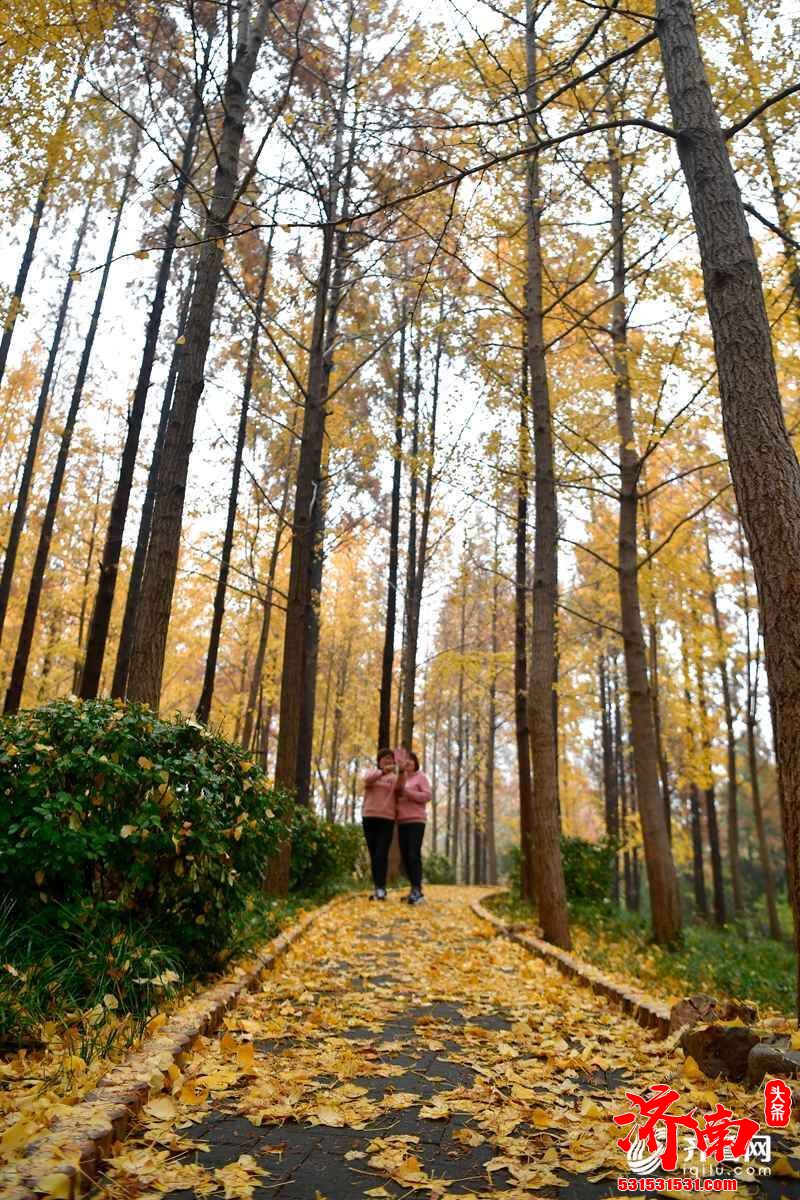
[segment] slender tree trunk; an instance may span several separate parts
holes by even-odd
[[[746,737],[750,786],[760,865],[763,876],[769,935],[773,940],[782,941],[783,937],[777,910],[776,893],[772,863],[766,838],[761,797],[756,740],[759,682],[759,652],[758,643],[754,656],[751,637],[750,606],[747,584],[745,553],[741,525],[739,531],[739,555],[742,585],[742,604],[745,620]]]
[[[394,457],[389,536],[389,553],[385,626],[380,691],[378,733],[378,748],[391,745],[391,717],[398,579],[403,427],[405,399],[405,362],[406,340],[405,299],[402,310],[397,380],[395,396],[394,427]]]
[[[769,935],[773,940],[782,941],[783,936],[777,909],[775,884],[769,848],[767,841],[760,787],[758,757],[756,743],[756,720],[748,714],[747,733],[748,761],[754,817],[756,829],[760,863],[764,880],[764,889],[768,921]]]
[[[350,78],[354,10],[352,0],[348,7],[345,62],[339,93],[333,161],[326,204],[326,214],[315,310],[292,527],[292,544],[281,681],[280,716],[276,762],[276,782],[293,791],[297,803],[309,805],[320,626],[319,612],[323,577],[326,489],[324,469],[325,429],[330,378],[333,370],[339,310],[344,292],[346,230],[333,228],[341,204],[347,208],[355,160],[356,121],[354,117],[348,158],[344,158],[344,130]],[[283,883],[288,878],[288,858],[284,852]]]
[[[519,409],[517,492],[515,531],[515,599],[514,708],[520,823],[520,882],[521,898],[529,903],[533,902],[535,891],[534,879],[533,804],[528,693],[528,514],[530,467],[530,439],[528,418],[527,360],[523,355],[522,385]]]
[[[76,652],[73,668],[73,691],[77,691],[82,669],[84,636],[90,584],[94,560],[101,498],[104,476],[106,447],[104,440],[92,513],[92,520],[82,583]]]
[[[52,340],[38,398],[20,482],[0,579],[0,640],[2,637],[22,531],[24,527],[38,448],[46,413],[74,282],[73,276],[76,270],[87,227],[92,202],[90,198],[85,207],[72,252],[67,279],[62,296]]]
[[[613,737],[613,715],[607,674],[605,653],[601,652],[598,661],[599,699],[601,715],[601,745],[606,836],[613,850],[613,860],[611,896],[615,903],[619,905],[620,893],[618,844],[620,835],[619,826],[619,805],[617,773],[614,768]]]
[[[421,388],[421,328],[418,333],[416,351],[416,367],[413,397],[413,413],[411,435],[409,518],[406,561],[405,610],[402,677],[403,681],[400,738],[401,743],[411,748],[413,739],[415,715],[416,667],[419,615],[419,606],[417,602],[417,577],[422,567],[417,533],[419,480],[418,476],[419,434],[419,407]]]
[[[184,142],[177,183],[165,236],[165,242],[146,330],[142,359],[128,419],[127,433],[120,461],[120,472],[110,511],[79,692],[81,698],[94,698],[98,692],[113,606],[124,534],[141,433],[156,354],[174,252],[178,237],[181,213],[188,185],[198,128],[203,109],[203,92],[208,71],[211,43],[210,36],[206,43],[204,58],[188,129]]]
[[[800,467],[786,427],[779,391],[761,277],[740,195],[705,74],[689,0],[657,0],[656,23],[680,159],[689,190],[700,251],[708,309],[715,345],[724,432],[737,503],[749,546],[760,601],[785,838],[789,894],[794,920],[798,1010],[800,1016],[800,655],[787,652],[786,631],[800,629],[800,591],[796,583],[800,557]]]
[[[631,849],[628,843],[629,830],[628,817],[630,810],[623,733],[621,692],[619,674],[615,660],[614,667],[614,767],[620,807],[620,820],[623,845],[623,881],[626,910],[634,912],[635,902],[633,882]]]
[[[688,753],[689,794],[690,816],[693,862],[693,884],[696,912],[706,918],[709,912],[705,882],[699,788],[694,776],[696,768],[697,744],[694,725],[689,660],[686,631],[681,628],[681,646],[684,688],[684,696],[686,707],[686,737]]]
[[[245,749],[249,748],[253,734],[254,714],[263,679],[264,664],[269,638],[274,591],[274,586],[281,549],[281,541],[284,531],[291,476],[291,448],[286,465],[284,484],[277,516],[276,530],[269,561],[267,579],[267,588],[263,602],[263,611],[258,644],[254,662],[243,726],[242,744]],[[294,438],[294,425],[289,436]]]
[[[204,386],[204,373],[222,266],[223,250],[236,200],[240,157],[251,81],[274,0],[259,0],[255,19],[249,3],[241,7],[237,43],[225,83],[223,128],[217,145],[216,168],[213,189],[186,330],[187,352],[181,363],[173,405],[166,431],[153,513],[152,528],[141,590],[127,692],[130,698],[158,708],[171,608],[179,555],[184,500],[197,411]]]
[[[558,524],[554,453],[548,377],[545,359],[542,302],[541,214],[542,210],[538,155],[530,155],[526,177],[527,267],[527,355],[533,419],[535,524],[532,633],[534,650],[529,677],[529,717],[533,771],[533,834],[537,858],[535,880],[539,918],[545,939],[567,949],[571,946],[560,840],[557,734],[554,718],[553,690],[556,685],[556,629]],[[526,0],[526,50],[527,72],[526,104],[529,112],[536,107],[538,92],[536,13],[534,0]]]
[[[723,872],[714,783],[711,762],[711,740],[708,722],[708,702],[705,683],[705,674],[700,648],[697,648],[695,663],[698,687],[698,696],[705,781],[704,796],[712,874],[714,913],[715,923],[719,926],[725,925],[726,920]]]
[[[65,421],[46,508],[43,519],[11,677],[5,700],[4,712],[16,713],[20,705],[50,551],[54,526],[70,448],[101,313],[109,274],[124,210],[133,181],[133,171],[138,148],[138,139],[128,164],[107,250],[105,262],[79,365],[70,405]]]
[[[671,795],[668,760],[665,748],[662,726],[657,621],[658,617],[656,600],[653,590],[653,579],[654,569],[653,560],[649,558],[648,565],[652,598],[648,629],[649,680],[652,699],[654,728],[656,741],[661,789],[668,839],[672,844],[672,835]],[[643,505],[643,520],[646,552],[649,557],[653,548],[650,515],[650,498],[646,495]]]
[[[492,884],[497,883],[497,872],[495,826],[495,768],[496,754],[498,658],[500,650],[498,627],[500,554],[499,539],[499,506],[495,515],[493,558],[493,576],[491,622],[490,634],[491,660],[487,721],[487,738],[484,817],[485,821],[484,839],[485,849],[485,865],[483,881]]]
[[[706,566],[709,583],[709,599],[713,616],[716,638],[716,657],[722,693],[726,730],[727,748],[727,845],[735,916],[741,915],[744,911],[739,852],[738,780],[737,773],[735,725],[731,684],[727,663],[722,623],[718,600],[709,536],[707,527],[705,533]]]
[[[659,759],[639,593],[637,520],[639,499],[638,486],[642,463],[636,450],[628,356],[624,212],[624,194],[618,143],[612,135],[609,141],[609,163],[612,208],[613,276],[612,330],[615,401],[619,447],[620,493],[618,543],[618,579],[636,793],[641,820],[646,869],[650,891],[654,939],[661,944],[672,942],[680,935],[682,921],[678,881],[672,856],[659,775]]]
[[[455,878],[458,883],[460,821],[460,814],[463,802],[464,770],[465,719],[464,704],[464,656],[466,641],[466,609],[467,591],[465,547],[461,570],[459,644],[459,669],[457,689],[457,739],[453,795],[451,840]]]
[[[465,763],[463,775],[463,881],[467,884],[474,882],[472,871],[472,841],[473,815],[471,805],[472,756],[470,743],[471,723],[470,712],[466,711],[464,719],[464,753]]]
[[[178,337],[174,346],[164,392],[142,508],[136,545],[133,557],[111,689],[112,698],[124,698],[126,692],[142,583],[150,535],[163,446],[171,409],[175,386],[182,360],[185,356],[185,341],[184,330],[187,323],[196,269],[192,266],[182,297],[177,324]]]
[[[409,578],[408,616],[405,655],[402,728],[401,739],[403,744],[410,746],[413,740],[418,644],[424,583],[428,562],[428,546],[432,501],[442,358],[443,354],[443,338],[441,327],[444,316],[444,299],[440,302],[434,358],[431,408],[428,429],[428,454],[425,472],[419,540],[415,553],[413,579]],[[415,393],[418,399],[419,391],[418,386]]]
[[[4,377],[16,321],[22,307],[22,301],[34,256],[44,210],[49,195],[51,171],[48,167],[42,180],[35,204],[23,254],[8,309],[4,317],[2,335],[0,339],[0,386]],[[56,141],[62,137],[67,125],[82,76],[82,67],[77,72],[56,137]]]
[[[205,725],[209,721],[213,697],[219,648],[235,529],[242,464],[246,439],[250,400],[255,370],[264,298],[270,271],[270,249],[266,251],[255,310],[244,383],[237,437],[234,451],[233,468],[226,523],[215,595],[203,685],[196,712],[197,720]]]

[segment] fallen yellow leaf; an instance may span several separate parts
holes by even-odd
[[[185,1104],[192,1105],[199,1105],[205,1102],[208,1097],[208,1088],[203,1084],[196,1080],[189,1080],[184,1083],[179,1095],[180,1101]]]

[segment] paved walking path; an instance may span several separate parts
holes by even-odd
[[[671,1081],[681,1094],[680,1113],[726,1103],[738,1117],[758,1117],[759,1097],[734,1086],[683,1077],[683,1056],[656,1042],[631,1020],[489,928],[471,912],[471,889],[431,888],[427,903],[411,910],[394,896],[383,904],[353,900],[329,910],[296,945],[262,989],[228,1016],[228,1029],[200,1044],[175,1081],[174,1094],[152,1101],[141,1136],[120,1148],[109,1173],[105,1196],[189,1200],[205,1195],[280,1200],[346,1200],[351,1197],[415,1197],[457,1200],[551,1196],[598,1198],[619,1195],[616,1177],[632,1175],[615,1143],[621,1132],[611,1117],[630,1108],[623,1092]],[[800,1197],[800,1181],[779,1177],[740,1188],[739,1195]]]

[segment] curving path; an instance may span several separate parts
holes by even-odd
[[[431,887],[427,904],[410,910],[394,896],[383,905],[356,899],[324,912],[257,992],[227,1017],[227,1029],[199,1044],[174,1081],[173,1094],[150,1102],[146,1125],[113,1158],[104,1193],[111,1200],[169,1195],[175,1200],[211,1195],[260,1200],[347,1200],[351,1197],[432,1197],[453,1200],[555,1196],[583,1198],[618,1196],[617,1176],[630,1177],[612,1117],[630,1107],[623,1092],[667,1080],[681,1092],[680,1111],[705,1110],[721,1100],[739,1116],[759,1117],[759,1098],[736,1086],[683,1077],[683,1057],[551,967],[496,933],[468,907],[476,889]],[[800,1181],[783,1176],[740,1187],[738,1195],[800,1198]]]

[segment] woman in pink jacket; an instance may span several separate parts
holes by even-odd
[[[391,749],[381,749],[378,753],[378,769],[368,772],[364,778],[364,794],[362,808],[362,823],[370,858],[374,889],[371,900],[385,900],[389,852],[395,825],[397,809],[397,795],[400,777],[396,771],[395,756]]]
[[[422,865],[421,850],[424,837],[426,820],[426,807],[431,798],[431,787],[427,778],[420,769],[419,759],[413,751],[406,751],[398,766],[397,816],[399,844],[405,870],[411,886],[410,894],[406,899],[409,904],[416,905],[424,900],[422,889]]]

